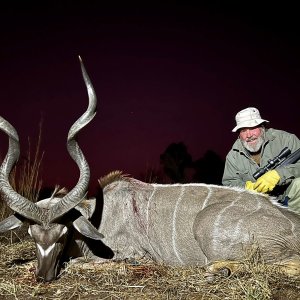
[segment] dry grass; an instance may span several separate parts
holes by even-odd
[[[172,267],[147,261],[140,261],[134,264],[129,262],[113,262],[102,264],[84,263],[68,264],[62,273],[59,279],[50,283],[36,283],[34,272],[35,266],[35,251],[33,242],[25,240],[21,242],[12,244],[0,244],[0,299],[95,299],[187,299],[191,300],[196,299],[256,299],[260,300],[269,299],[295,300],[300,298],[300,278],[293,278],[280,274],[276,268],[267,266],[259,261],[259,257],[251,257],[242,262],[240,271],[226,278],[220,276],[212,283],[207,282],[204,269],[200,267]]]
[[[15,190],[21,195],[34,202],[38,200],[39,193],[43,182],[39,178],[39,173],[41,164],[43,157],[43,151],[41,154],[40,148],[41,142],[42,122],[40,122],[38,135],[37,142],[33,150],[34,154],[32,158],[31,151],[32,153],[30,140],[28,137],[28,148],[27,155],[19,160],[19,162],[13,169],[10,175],[10,183],[14,190]],[[25,236],[28,228],[24,226],[18,230],[4,234],[0,239],[0,243],[4,239],[9,239],[12,241],[21,240]],[[13,213],[0,196],[0,220],[4,219]]]
[[[41,142],[42,122],[40,122],[38,136],[36,144],[33,152],[34,154],[32,158],[31,142],[28,137],[28,148],[26,157],[23,158],[18,166],[14,168],[10,176],[10,182],[13,188],[20,194],[26,198],[35,202],[38,200],[39,193],[43,182],[39,178],[39,174],[40,168],[44,153],[40,151]]]

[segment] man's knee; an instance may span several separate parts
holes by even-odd
[[[296,177],[298,178],[293,179],[292,183],[290,184],[295,185],[299,187],[300,187],[300,177]]]
[[[294,195],[300,194],[300,177],[296,178],[291,182],[291,183],[287,191],[287,194],[290,198],[296,196]]]
[[[287,203],[289,207],[298,211],[300,211],[300,178],[295,178],[291,183],[288,189],[286,198],[288,201],[288,203]]]

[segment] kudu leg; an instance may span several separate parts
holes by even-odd
[[[300,260],[298,259],[292,259],[294,260],[285,261],[287,262],[279,263],[275,264],[279,269],[281,272],[287,275],[292,276],[300,276]]]
[[[216,278],[221,277],[227,277],[235,273],[241,272],[245,272],[250,269],[246,264],[241,261],[224,260],[220,261],[215,261],[205,267],[206,271],[205,276],[208,282],[213,282]],[[290,260],[285,262],[270,264],[265,266],[284,274],[290,276],[300,276],[300,259]]]
[[[231,274],[241,270],[243,266],[242,262],[236,261],[227,260],[224,260],[220,261],[215,261],[211,263],[205,267],[206,272],[205,273],[206,280],[209,282],[213,282],[215,280],[220,277],[229,277]]]

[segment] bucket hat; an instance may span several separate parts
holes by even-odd
[[[265,122],[269,122],[270,121],[261,118],[260,113],[258,109],[253,107],[249,107],[247,108],[242,110],[236,114],[235,118],[236,122],[236,126],[232,129],[232,132],[236,132],[238,129],[243,128],[249,128],[257,126]]]

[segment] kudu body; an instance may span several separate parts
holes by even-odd
[[[24,219],[30,222],[29,232],[36,244],[37,264],[36,278],[46,281],[55,279],[63,262],[70,258],[87,257],[99,262],[104,262],[113,259],[139,258],[147,256],[156,261],[174,265],[205,265],[214,261],[237,260],[243,258],[247,247],[258,246],[266,262],[282,264],[300,273],[300,215],[275,204],[266,196],[241,189],[205,184],[180,184],[166,185],[145,183],[129,177],[123,176],[118,172],[114,172],[98,180],[103,190],[100,199],[85,199],[89,181],[89,167],[76,141],[76,135],[94,117],[96,108],[96,97],[91,82],[81,62],[83,76],[89,95],[89,108],[74,124],[69,131],[67,143],[68,151],[80,169],[80,177],[76,186],[68,193],[61,198],[52,197],[34,204],[14,191],[8,182],[9,175],[19,156],[19,146],[17,132],[7,121],[0,117],[0,129],[9,136],[9,148],[0,170],[0,189],[3,198],[15,214],[0,223],[0,233],[21,226]]]

